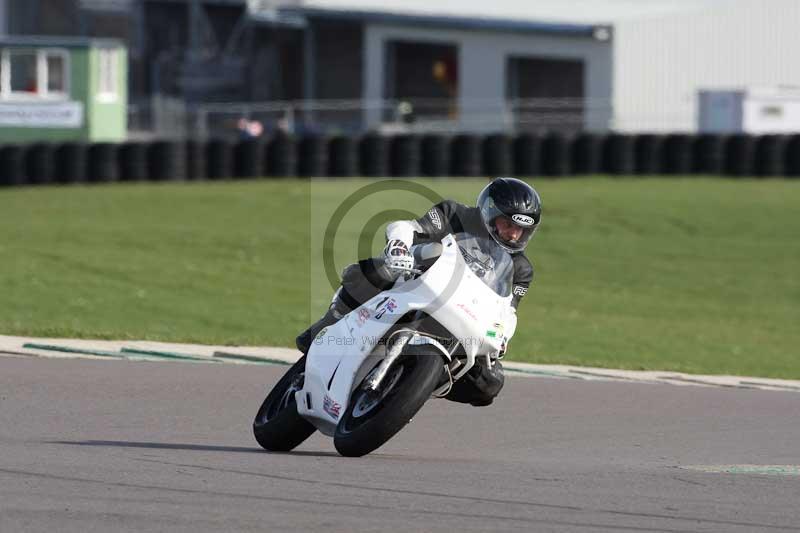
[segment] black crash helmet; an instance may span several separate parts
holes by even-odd
[[[487,230],[498,243],[509,252],[514,253],[523,251],[537,229],[541,219],[541,199],[533,187],[518,179],[503,177],[494,180],[486,186],[478,196],[477,205]],[[498,218],[504,218],[506,222],[522,229],[521,235],[513,240],[503,239],[498,232],[497,225]]]

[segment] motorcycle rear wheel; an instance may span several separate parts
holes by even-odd
[[[294,393],[303,388],[306,357],[302,356],[286,373],[273,388],[260,407],[253,423],[253,430],[256,441],[265,449],[271,451],[290,451],[307,439],[316,429],[312,424],[298,414]]]
[[[378,391],[368,391],[365,386],[369,374],[353,392],[347,409],[338,423],[334,437],[334,444],[338,452],[344,456],[357,457],[365,455],[380,447],[405,426],[430,397],[437,385],[444,370],[444,362],[441,356],[425,346],[407,346],[399,358],[390,368]]]

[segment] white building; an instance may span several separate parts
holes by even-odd
[[[307,22],[305,96],[309,98],[357,98],[369,104],[384,99],[418,101],[417,109],[424,120],[426,100],[453,100],[449,114],[461,129],[488,131],[509,127],[509,101],[548,98],[563,106],[563,115],[551,109],[545,121],[568,123],[577,119],[585,129],[629,131],[695,131],[699,90],[787,86],[800,86],[800,64],[795,55],[800,48],[800,2],[796,0],[323,0],[263,1],[250,2],[266,18],[300,18]],[[387,117],[377,106],[364,112],[367,125],[374,126]]]
[[[698,106],[701,90],[741,95],[740,124],[758,123],[757,132],[797,130],[787,119],[800,114],[797,96],[800,92],[800,63],[794,56],[800,48],[800,0],[36,0],[0,0],[0,35],[76,31],[119,31],[131,50],[131,94],[140,98],[156,93],[192,102],[297,102],[285,116],[303,126],[353,132],[397,122],[399,115],[423,129],[494,131],[542,129],[692,132],[701,120]],[[726,122],[713,107],[711,115],[716,125]],[[768,102],[753,97],[758,94],[777,94]],[[706,97],[705,102],[726,102]]]

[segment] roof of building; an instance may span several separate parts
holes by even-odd
[[[98,38],[63,36],[55,36],[5,35],[0,37],[0,46],[29,47],[64,47],[69,48],[76,47],[91,47],[114,48],[125,47],[122,40],[110,38]]]
[[[527,32],[593,37],[606,41],[610,36],[610,32],[598,30],[603,26],[588,24],[581,24],[527,20],[491,18],[433,14],[387,12],[389,11],[343,10],[306,7],[281,9],[283,16],[288,14],[297,16],[344,20],[348,20],[420,27],[431,27],[473,30],[483,30]]]
[[[490,0],[286,0],[277,3],[292,9],[321,12],[346,12],[376,15],[391,15],[404,17],[472,20],[479,19],[488,24],[495,22],[513,22],[521,25],[526,24],[580,26],[608,25],[618,21],[634,18],[651,17],[732,5],[738,0]]]

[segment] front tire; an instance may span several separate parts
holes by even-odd
[[[353,392],[347,409],[338,423],[334,437],[334,443],[337,450],[343,456],[357,457],[365,455],[377,449],[403,428],[422,407],[436,388],[444,368],[444,363],[440,355],[423,346],[406,346],[403,353],[389,369],[379,391],[369,391],[365,389],[366,377]]]
[[[306,356],[302,356],[277,383],[261,405],[253,423],[253,430],[256,441],[265,449],[271,451],[290,451],[307,439],[316,429],[312,424],[298,414],[294,392],[303,389]]]

